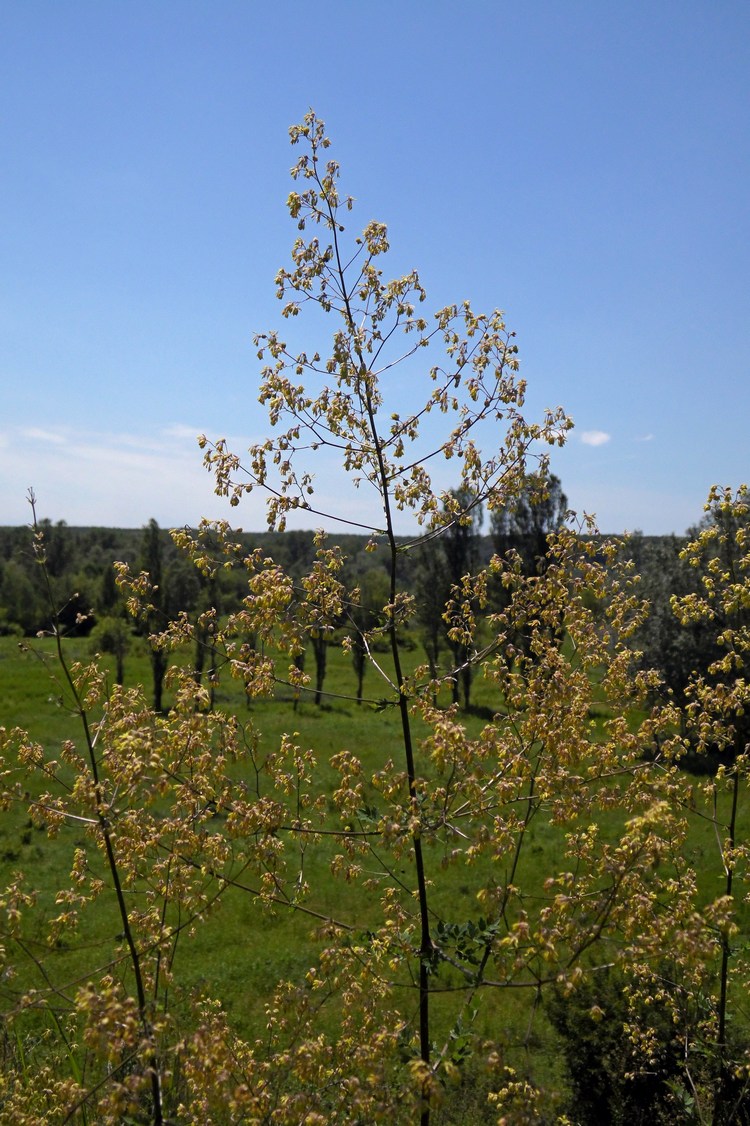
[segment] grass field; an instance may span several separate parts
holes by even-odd
[[[264,1006],[275,983],[287,979],[300,982],[319,952],[318,922],[302,912],[284,909],[268,913],[251,894],[233,889],[224,894],[220,908],[206,917],[178,950],[180,988],[186,992],[201,985],[221,1000],[239,1032],[255,1040],[262,1032],[266,1019]],[[256,733],[262,753],[275,750],[284,734],[295,732],[298,743],[315,751],[322,788],[333,788],[334,772],[325,766],[331,754],[345,748],[357,754],[367,771],[377,770],[389,756],[399,761],[401,742],[397,710],[353,701],[356,681],[350,658],[332,647],[329,658],[325,700],[320,708],[303,696],[295,710],[291,690],[281,688],[276,698],[247,702],[240,684],[227,678],[219,684],[215,706],[231,712]],[[0,725],[24,727],[52,755],[65,739],[80,742],[80,721],[72,712],[49,639],[22,645],[3,637],[0,641]],[[27,810],[21,803],[3,812],[0,822],[0,881],[3,885],[13,872],[22,871],[39,898],[39,935],[26,934],[27,943],[43,945],[41,921],[53,914],[56,891],[66,883],[74,850],[81,841],[81,830],[68,825],[53,839],[31,824]],[[514,1044],[539,1081],[562,1083],[555,1035],[542,1016],[527,1036],[534,995],[529,992],[508,990],[497,994],[481,1010],[474,1030],[479,1037],[507,1042],[512,1060]],[[44,970],[57,982],[74,982],[123,952],[113,898],[103,896],[74,941],[62,938],[52,956],[45,952]],[[365,931],[370,921],[373,906],[366,892],[333,876],[329,868],[333,847],[322,845],[305,860],[305,876],[313,890],[308,906],[321,914],[343,919]],[[441,876],[434,903],[444,916],[459,921],[477,916],[476,889],[487,872],[485,860],[473,869],[462,867],[440,871],[440,856],[427,849],[428,870]],[[561,850],[561,832],[542,820],[535,824],[531,846],[524,853],[518,880],[527,889],[540,888],[546,874],[555,870]],[[721,893],[721,872],[712,825],[697,821],[689,842],[690,859],[701,876],[707,898]],[[463,718],[469,734],[476,734],[499,704],[492,685],[478,676],[474,688],[474,708]],[[131,652],[126,663],[126,683],[149,685],[150,671],[146,650]],[[12,1005],[20,989],[33,984],[33,965],[28,981],[15,981],[4,1002]],[[88,657],[86,641],[67,642],[71,659]],[[437,1032],[446,1034],[439,996],[434,1003]],[[381,694],[372,669],[365,680],[365,693]],[[621,826],[621,815],[613,814],[602,832],[614,834]],[[402,877],[410,885],[412,876],[407,862]],[[417,1002],[406,996],[404,1012]],[[179,1007],[179,991],[173,1001]]]
[[[390,757],[398,759],[400,748],[400,722],[396,709],[375,710],[372,705],[349,699],[357,685],[349,657],[332,647],[325,687],[328,694],[320,708],[303,695],[295,711],[291,691],[282,687],[274,700],[255,700],[248,706],[241,684],[226,677],[216,695],[216,707],[233,712],[258,735],[260,754],[277,749],[284,734],[295,733],[299,745],[315,749],[323,786],[332,789],[336,774],[325,766],[328,757],[338,750],[349,749],[361,759],[366,770],[376,770]],[[189,978],[227,982],[227,989],[218,988],[242,1024],[252,1025],[259,1017],[270,985],[286,976],[302,974],[310,964],[310,934],[315,924],[306,916],[282,910],[273,915],[260,911],[252,897],[230,891],[221,910],[207,920],[193,940]],[[80,722],[67,705],[69,694],[61,681],[51,641],[43,640],[27,644],[0,638],[0,721],[7,727],[19,725],[54,755],[65,738],[80,742]],[[74,827],[64,828],[54,840],[30,825],[27,810],[16,806],[4,814],[0,826],[0,873],[25,869],[42,901],[51,900],[69,871],[71,853],[81,835]],[[367,925],[367,897],[329,873],[330,849],[322,848],[306,860],[306,876],[315,891],[313,909]],[[150,668],[146,652],[131,655],[126,666],[126,684],[149,684]],[[489,708],[490,686],[477,680],[477,715],[467,717],[467,726],[476,733],[485,721],[482,713]],[[459,878],[447,894],[459,901],[472,901],[471,888]],[[88,657],[88,648],[85,642],[69,642],[71,660]],[[99,914],[103,932],[117,928],[116,920],[106,924]],[[535,846],[540,859],[546,847],[542,838]],[[365,692],[376,683],[372,674],[365,681]],[[231,965],[227,962],[226,949],[232,949]]]

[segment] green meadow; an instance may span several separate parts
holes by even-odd
[[[249,878],[246,888],[230,888],[178,944],[172,1007],[177,1014],[192,991],[202,989],[220,1000],[238,1031],[253,1040],[262,1037],[266,1022],[265,1006],[275,985],[282,980],[302,981],[321,949],[320,928],[326,917],[343,921],[364,933],[373,914],[369,896],[356,884],[332,875],[330,861],[336,846],[323,841],[305,855],[304,875],[312,890],[304,906],[314,913],[282,907],[271,911],[259,905]],[[377,770],[390,757],[400,761],[400,723],[396,709],[378,706],[382,686],[371,668],[364,681],[365,702],[355,703],[356,679],[350,656],[331,645],[322,706],[304,693],[295,704],[291,689],[281,685],[273,699],[246,700],[242,684],[223,676],[216,691],[215,708],[236,714],[260,757],[276,749],[285,733],[315,753],[320,786],[331,795],[337,777],[326,761],[337,751],[346,749],[360,757],[366,772]],[[43,921],[54,916],[56,892],[67,883],[75,847],[85,844],[80,826],[66,824],[54,838],[32,823],[22,802],[5,809],[0,818],[0,877],[3,887],[14,872],[22,872],[38,898],[37,933],[26,933],[28,977],[3,984],[5,1005],[11,1007],[22,990],[54,982],[68,996],[78,982],[125,955],[113,895],[103,894],[73,936],[62,934],[53,952],[44,947]],[[0,638],[0,724],[24,728],[55,758],[63,741],[81,742],[80,719],[74,714],[50,638],[24,642]],[[509,1059],[523,1064],[538,1081],[564,1088],[558,1040],[531,990],[498,990],[490,1003],[482,1006],[472,1031],[481,1039],[505,1042]],[[442,917],[460,923],[481,915],[475,896],[489,862],[442,869],[440,854],[427,849],[428,872],[439,877],[432,904]],[[562,830],[536,820],[515,881],[532,895],[559,866]],[[713,826],[694,819],[688,852],[707,898],[720,894],[722,873]],[[478,675],[474,681],[472,710],[461,717],[469,735],[477,734],[501,705],[493,685]],[[126,661],[126,686],[151,684],[147,651],[136,642]],[[483,1121],[477,1108],[467,1110],[471,1096],[466,1090],[442,1111],[437,1122]],[[67,660],[90,659],[90,642],[66,641]],[[622,814],[604,814],[600,819],[603,835],[613,835],[622,827]],[[440,993],[434,994],[434,1016],[438,1039],[450,1029],[440,1017]],[[412,1016],[417,997],[405,990],[402,1010]],[[238,781],[252,771],[249,762],[234,767]],[[28,777],[29,794],[40,792],[42,780]],[[402,869],[407,886],[413,878],[408,860]],[[416,649],[406,654],[413,664],[423,658]],[[475,1078],[469,1086],[478,1098],[482,1084]],[[377,655],[387,673],[387,655]],[[114,682],[114,667],[103,660]],[[337,1016],[331,1011],[332,1032]]]

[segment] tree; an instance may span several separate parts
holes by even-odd
[[[357,691],[356,695],[358,706],[362,703],[364,679],[375,638],[379,636],[383,623],[382,608],[388,599],[388,581],[386,573],[381,569],[370,568],[363,577],[359,585],[352,593],[352,601],[347,612],[347,617],[350,624],[349,635],[353,664],[357,680]]]
[[[153,708],[158,713],[163,710],[163,687],[168,664],[168,653],[159,640],[159,635],[167,623],[166,607],[167,599],[164,583],[163,548],[161,531],[157,522],[152,518],[144,529],[141,548],[141,571],[148,577],[149,597],[147,602],[141,604],[139,619],[142,631],[147,641],[153,681]]]
[[[446,625],[444,619],[445,609],[450,597],[450,586],[442,544],[429,539],[417,548],[418,561],[414,586],[416,605],[416,618],[420,628],[422,642],[427,659],[430,677],[435,685],[444,671],[441,667],[441,654],[447,646]],[[433,699],[437,704],[437,696],[433,693]]]
[[[104,616],[111,616],[118,608],[122,613],[122,600],[116,583],[115,568],[110,562],[104,569],[101,582],[101,589],[98,601],[98,607]]]
[[[322,702],[323,687],[326,675],[329,638],[326,626],[312,629],[308,635],[309,642],[312,649],[315,662],[316,675],[314,700],[315,706],[320,706]]]
[[[564,527],[567,511],[567,500],[558,477],[549,473],[546,462],[542,462],[536,474],[527,474],[520,480],[518,492],[510,496],[506,504],[491,513],[490,528],[494,549],[501,558],[514,564],[515,579],[506,571],[505,584],[493,583],[492,598],[500,607],[509,601],[512,584],[545,574],[552,538]],[[511,643],[525,663],[531,656],[530,637],[525,623],[520,623]],[[558,644],[562,643],[564,635],[563,627],[558,623],[552,636]]]
[[[656,668],[660,674],[659,692],[661,700],[668,693],[682,709],[687,701],[686,693],[695,671],[707,669],[719,654],[716,642],[716,633],[707,620],[681,622],[673,609],[673,600],[682,600],[699,593],[701,585],[700,572],[683,554],[686,542],[673,537],[646,540],[636,533],[630,540],[626,549],[640,577],[640,594],[649,602],[649,613],[634,639],[642,654],[642,668]]]
[[[73,554],[69,528],[64,520],[60,520],[53,526],[50,520],[43,520],[40,524],[45,536],[46,550],[46,563],[50,576],[56,579],[60,578],[69,567],[72,559]]]
[[[715,607],[711,614],[687,614],[676,611],[704,598],[705,586],[715,582],[714,575],[722,573],[737,576],[741,563],[742,539],[750,522],[743,513],[741,501],[723,507],[717,499],[720,494],[712,492],[705,515],[698,526],[688,530],[687,538],[661,537],[647,540],[638,533],[630,539],[626,549],[640,577],[640,591],[649,603],[649,614],[637,632],[635,641],[642,654],[642,668],[656,668],[660,674],[659,691],[663,700],[667,695],[678,704],[684,718],[690,688],[697,674],[714,678],[724,652],[721,641],[722,625],[736,626],[741,619],[739,608],[729,615]],[[715,766],[710,757],[690,755],[690,767],[699,770]],[[700,540],[701,550],[694,548]]]
[[[469,709],[473,664],[472,653],[473,627],[467,631],[464,625],[467,614],[471,617],[476,610],[476,600],[470,597],[467,605],[464,579],[477,571],[479,566],[480,532],[483,516],[481,504],[477,496],[465,489],[454,491],[446,500],[446,511],[450,514],[451,520],[441,541],[446,565],[446,576],[450,584],[451,592],[443,607],[443,618],[447,626],[447,638],[454,660],[452,687],[454,704],[459,702],[459,687],[463,692],[463,706]]]
[[[452,510],[453,518],[444,536],[437,538],[428,534],[416,547],[417,564],[412,585],[416,600],[416,618],[419,626],[431,677],[435,683],[439,677],[450,680],[452,701],[458,704],[462,691],[464,708],[469,708],[473,668],[472,649],[460,627],[465,607],[462,592],[462,580],[476,571],[480,565],[482,509],[473,496],[460,490],[453,490],[445,501],[446,509]],[[440,668],[440,656],[445,649],[452,654],[453,664],[450,670]],[[476,610],[475,600],[470,598],[472,613]]]
[[[129,650],[131,641],[131,632],[125,619],[121,616],[104,617],[97,623],[91,635],[91,648],[94,653],[100,652],[113,655],[116,663],[116,681],[118,685],[124,685],[124,666],[125,658]]]
[[[544,568],[548,553],[549,537],[563,527],[567,513],[568,501],[562,490],[560,479],[556,475],[548,473],[545,466],[543,471],[536,475],[529,475],[522,481],[517,495],[511,497],[503,507],[494,509],[491,515],[490,528],[495,550],[503,556],[511,549],[517,551],[523,561],[525,574],[540,573]]]
[[[4,566],[2,576],[2,586],[0,590],[0,601],[6,613],[8,622],[16,625],[24,635],[31,635],[48,624],[47,616],[42,594],[25,568],[17,560],[10,560]]]
[[[197,685],[201,687],[208,660],[209,701],[208,706],[212,709],[215,703],[215,692],[218,675],[218,652],[216,644],[217,620],[221,605],[216,579],[213,577],[205,582],[198,603],[194,629],[195,635],[194,677]]]

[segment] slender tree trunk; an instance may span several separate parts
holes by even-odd
[[[200,687],[202,683],[202,679],[205,666],[205,650],[206,634],[204,630],[196,628],[196,639],[194,665],[194,670],[193,674],[196,685]]]
[[[167,669],[167,658],[165,653],[159,649],[151,648],[151,657],[153,684],[153,706],[155,711],[159,713],[163,711],[163,685],[165,676]]]
[[[324,681],[326,673],[327,657],[327,639],[321,632],[318,635],[311,638],[316,667],[316,688],[314,700],[316,706],[320,706],[322,699],[322,693]]]

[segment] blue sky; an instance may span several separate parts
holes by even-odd
[[[139,526],[153,516],[163,525],[194,523],[202,516],[229,516],[249,530],[264,526],[259,502],[234,511],[213,495],[194,435],[226,436],[238,451],[266,432],[252,334],[281,323],[272,281],[296,234],[284,208],[292,159],[286,131],[311,105],[326,121],[358,227],[374,217],[388,224],[393,249],[389,273],[418,268],[433,308],[468,297],[477,309],[502,308],[517,336],[531,414],[561,404],[577,425],[553,464],[574,509],[596,513],[603,531],[682,532],[699,517],[710,484],[737,484],[749,478],[747,430],[750,412],[750,6],[742,2],[431,2],[210,3],[1,1],[0,22],[0,524],[27,522],[26,489],[35,487],[41,514],[70,523]],[[337,480],[326,472],[320,492],[335,503]]]

